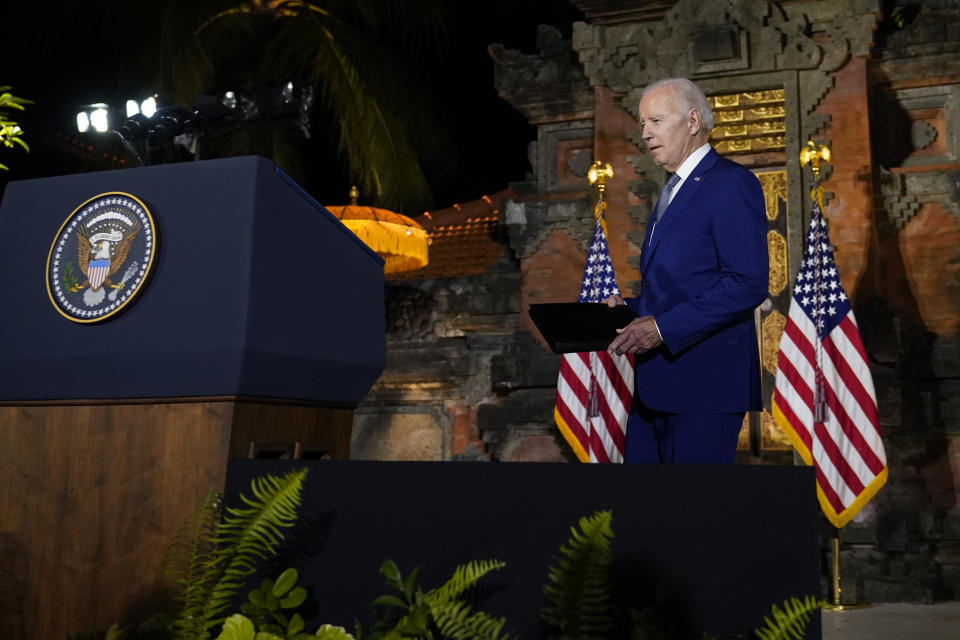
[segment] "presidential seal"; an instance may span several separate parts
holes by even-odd
[[[93,197],[76,208],[61,226],[51,246],[46,269],[47,290],[51,301],[60,314],[77,323],[95,323],[115,315],[133,300],[142,289],[150,273],[156,251],[155,223],[147,207],[137,197],[121,192],[110,192]]]

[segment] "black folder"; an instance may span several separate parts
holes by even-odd
[[[547,303],[529,305],[529,315],[550,347],[556,353],[565,353],[599,351],[604,351],[617,334],[617,329],[625,326],[637,317],[636,313],[626,305],[609,306],[604,303]]]

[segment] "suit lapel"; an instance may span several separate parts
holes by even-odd
[[[641,272],[645,269],[661,240],[682,215],[687,205],[707,178],[708,171],[715,163],[718,156],[712,148],[682,183],[679,190],[670,203],[661,220],[656,226],[649,224],[645,238],[641,263]],[[656,212],[656,204],[652,211]],[[650,236],[653,231],[652,242]]]

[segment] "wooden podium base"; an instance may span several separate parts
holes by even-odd
[[[347,459],[349,452],[353,410],[233,397],[16,404],[0,406],[0,554],[0,624],[9,638],[65,638],[68,633],[101,629],[149,610],[162,585],[160,564],[172,538],[208,491],[224,489],[227,461],[232,458],[262,458]]]

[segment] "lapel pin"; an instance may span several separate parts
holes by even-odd
[[[694,177],[694,181],[700,182],[699,181],[702,179],[698,176],[696,177]]]

